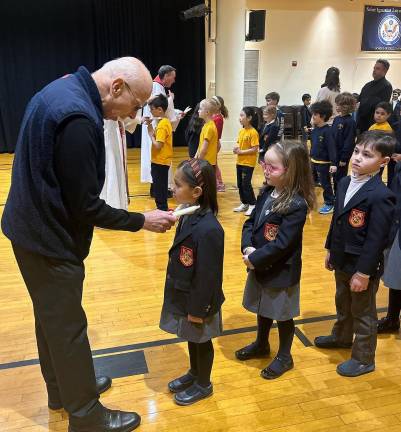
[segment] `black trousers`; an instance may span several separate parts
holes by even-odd
[[[334,205],[334,199],[335,199],[331,182],[331,176],[329,171],[330,167],[330,164],[323,164],[313,163],[314,169],[316,170],[319,181],[323,189],[323,193],[324,203],[328,205]]]
[[[30,252],[13,244],[14,253],[20,270],[33,303],[36,335],[41,371],[47,386],[49,397],[59,397],[68,413],[77,417],[82,417],[90,414],[99,408],[99,396],[97,392],[95,375],[91,351],[87,335],[87,319],[81,304],[85,272],[83,263],[77,264],[50,258]]]
[[[153,192],[157,209],[164,210],[164,211],[168,210],[168,202],[167,204],[168,196],[168,178],[169,166],[159,164],[151,163],[151,174],[153,182]]]
[[[236,165],[237,177],[237,184],[239,191],[240,199],[243,204],[254,205],[256,201],[255,195],[251,184],[254,167],[245,166],[241,165]]]
[[[337,320],[333,327],[332,333],[340,342],[349,343],[353,341],[353,335],[355,335],[352,349],[352,358],[366,364],[370,364],[374,362],[377,342],[377,322],[376,295],[379,284],[379,279],[370,280],[367,290],[360,292],[352,292],[349,285],[352,275],[337,270],[335,271],[336,289],[335,299],[337,315]]]

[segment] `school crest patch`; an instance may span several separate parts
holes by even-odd
[[[366,213],[363,211],[356,209],[352,209],[349,218],[349,222],[352,227],[357,228],[364,226],[365,222],[365,217]]]
[[[193,250],[187,247],[183,246],[181,246],[180,251],[180,260],[182,264],[186,267],[188,267],[192,266],[194,262],[193,251]]]
[[[264,236],[266,240],[271,241],[275,240],[277,236],[279,229],[279,225],[271,224],[266,224],[264,230]]]

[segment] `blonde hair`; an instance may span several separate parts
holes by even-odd
[[[277,107],[273,105],[269,105],[269,106],[264,107],[263,112],[264,113],[276,116],[277,114]]]
[[[316,199],[310,162],[308,153],[304,145],[298,142],[289,140],[280,143],[276,143],[271,146],[269,150],[274,149],[280,157],[283,165],[287,169],[283,175],[284,181],[284,188],[272,206],[272,211],[279,213],[286,213],[289,209],[294,196],[298,193],[306,202],[310,211],[315,207]]]
[[[220,109],[220,104],[217,98],[216,99],[212,98],[208,98],[204,99],[199,103],[205,105],[210,114],[213,114],[211,115],[218,113]]]

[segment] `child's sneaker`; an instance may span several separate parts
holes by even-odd
[[[325,204],[319,209],[319,213],[322,214],[329,214],[333,213],[334,205],[331,205]]]
[[[249,205],[248,209],[245,213],[245,216],[250,216],[252,212],[255,207],[255,205]]]
[[[234,212],[244,212],[248,210],[249,205],[248,204],[244,204],[242,202],[239,206],[233,209]]]

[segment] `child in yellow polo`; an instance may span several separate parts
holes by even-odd
[[[168,173],[172,160],[173,154],[172,133],[172,126],[165,114],[168,107],[168,100],[164,95],[160,94],[150,100],[148,103],[151,113],[154,119],[160,118],[155,130],[154,130],[151,121],[148,125],[148,129],[149,135],[152,141],[151,158],[151,172],[153,183],[153,189],[155,201],[157,208],[161,210],[168,210],[168,206],[167,202],[168,196]]]
[[[195,157],[206,160],[215,168],[217,163],[218,143],[218,133],[216,125],[212,118],[213,115],[219,111],[220,105],[215,99],[205,99],[200,102],[199,115],[205,122],[204,126],[202,128],[199,141],[199,146]]]
[[[257,131],[258,125],[258,116],[253,107],[244,107],[240,114],[240,122],[243,127],[239,132],[237,144],[233,149],[233,153],[237,154],[237,184],[239,191],[241,202],[240,206],[234,208],[234,212],[245,212],[246,217],[251,214],[255,206],[256,200],[252,185],[252,177],[255,165],[257,160],[259,147],[259,135]]]

